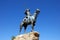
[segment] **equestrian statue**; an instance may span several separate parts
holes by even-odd
[[[30,13],[30,9],[26,9],[25,11],[25,15],[26,15],[20,25],[20,33],[22,29],[24,26],[24,32],[26,32],[26,29],[28,25],[29,25],[33,26],[31,28],[33,29],[30,31],[34,31],[34,27],[36,22],[37,17],[40,12],[39,8],[38,10],[37,8],[36,11],[35,10],[34,15],[31,15]]]

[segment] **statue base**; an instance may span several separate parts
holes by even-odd
[[[31,32],[29,33],[18,35],[17,36],[12,38],[12,40],[39,40],[39,33],[37,32]]]

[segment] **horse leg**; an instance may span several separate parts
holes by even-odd
[[[31,32],[35,31],[34,30],[34,26],[32,22],[31,26],[32,24],[32,28]]]
[[[24,26],[24,33],[26,33],[26,30],[27,26]]]
[[[22,25],[20,25],[20,33],[22,29]]]
[[[20,31],[18,32],[21,32],[23,25],[23,21],[20,25]]]
[[[32,24],[32,28],[31,32],[35,31],[34,30],[34,26]]]
[[[34,30],[35,22],[33,22],[31,23],[32,27],[32,33]]]

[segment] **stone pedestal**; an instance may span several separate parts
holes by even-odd
[[[39,40],[39,33],[37,32],[31,32],[29,33],[18,35],[11,40]]]

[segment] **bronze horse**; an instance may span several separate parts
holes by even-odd
[[[26,9],[25,14],[26,15],[22,22],[21,21],[20,28],[20,33],[22,29],[24,26],[24,32],[25,32],[28,25],[32,25],[32,32],[34,30],[35,22],[36,24],[37,15],[39,14],[40,10],[38,9],[37,8],[34,14],[35,15],[31,15],[30,13],[30,9]]]

